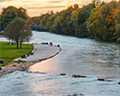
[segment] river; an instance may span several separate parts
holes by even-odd
[[[58,44],[61,46],[62,50],[58,55],[50,59],[40,62],[29,67],[30,68],[26,71],[16,71],[10,74],[4,75],[0,78],[0,96],[67,96],[69,95],[78,94],[78,96],[119,96],[120,94],[120,85],[117,83],[120,82],[120,45],[116,43],[98,41],[91,39],[84,38],[80,38],[69,36],[60,35],[54,34],[47,32],[41,32],[33,31],[33,36],[30,42],[30,43],[53,42],[53,44],[58,45]],[[86,78],[73,78],[72,76],[73,74],[82,75],[86,76]],[[102,78],[106,79],[111,80],[111,82],[103,81],[98,81],[98,78]],[[4,38],[0,38],[0,41],[6,41],[6,39]],[[66,73],[66,75],[61,77],[60,73]]]

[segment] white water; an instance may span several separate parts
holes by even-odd
[[[23,71],[17,71],[13,73],[6,75],[2,76],[0,80],[0,96],[66,96],[69,94],[73,95],[75,93],[79,95],[77,96],[119,96],[120,94],[120,86],[118,83],[120,80],[120,61],[119,57],[120,52],[120,48],[119,44],[113,43],[111,43],[101,42],[89,39],[84,39],[68,36],[58,35],[45,32],[38,32],[34,31],[33,33],[33,37],[30,43],[35,43],[35,42],[39,43],[44,42],[52,42],[57,45],[58,44],[60,44],[62,51],[58,55],[51,59],[49,59],[33,65],[28,70],[33,72]],[[78,74],[88,76],[85,78],[73,78],[72,75],[74,74]],[[113,80],[110,82],[104,81],[104,82],[96,80],[99,78],[103,78]],[[65,73],[68,75],[62,76],[60,75],[60,73]]]

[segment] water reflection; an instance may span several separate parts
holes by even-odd
[[[55,62],[52,61],[50,62],[50,60],[46,60],[29,67],[29,70],[35,72],[35,71],[39,71],[39,72],[45,72],[45,73],[51,72],[51,66],[53,70],[55,70],[56,71],[56,68],[58,68],[57,64],[55,64]],[[54,65],[52,63],[54,63]],[[41,63],[43,63],[41,64]],[[55,65],[56,65],[56,66]]]

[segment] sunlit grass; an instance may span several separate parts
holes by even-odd
[[[11,62],[16,58],[21,57],[21,55],[26,54],[31,51],[32,51],[34,47],[30,44],[23,44],[21,50],[20,48],[18,49],[16,48],[16,44],[10,45],[9,46],[8,42],[0,42],[0,59],[4,61],[4,64],[0,64],[0,66],[7,65],[9,61],[10,62]]]

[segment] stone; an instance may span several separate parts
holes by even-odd
[[[72,76],[73,78],[77,78],[76,74],[73,74]]]
[[[75,78],[85,78],[86,76],[73,74],[72,77]]]
[[[102,78],[98,78],[99,81],[105,81],[110,82],[112,80],[106,80]]]
[[[120,82],[117,83],[120,84]]]
[[[80,75],[75,76],[79,78],[81,77],[84,78],[87,76]]]
[[[103,77],[102,79],[98,78],[99,81],[104,81]]]
[[[65,73],[60,73],[60,75],[64,76],[65,75],[67,74]]]

